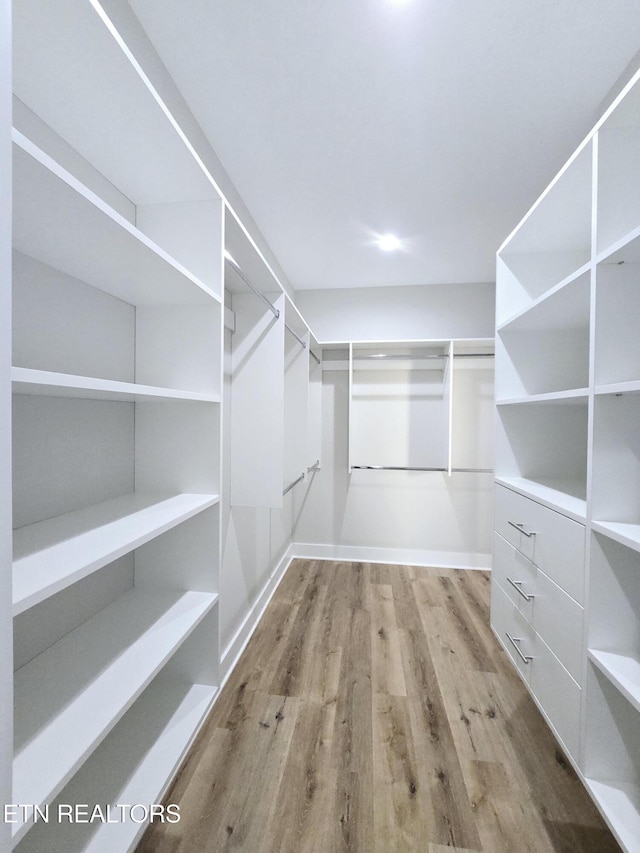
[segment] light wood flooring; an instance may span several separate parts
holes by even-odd
[[[489,575],[484,572],[296,560],[290,567],[165,801],[181,804],[180,823],[151,825],[142,840],[139,853],[313,853],[418,851],[425,853],[481,851],[488,853],[545,853],[549,851],[608,853],[619,849],[489,628]]]

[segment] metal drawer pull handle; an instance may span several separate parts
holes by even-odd
[[[525,530],[523,523],[516,523],[508,520],[508,524],[515,528],[526,536],[531,537],[536,535],[536,531],[529,531]]]
[[[511,636],[508,632],[505,632],[507,637],[514,647],[517,653],[526,665],[535,658],[529,655],[525,655],[520,648],[518,644],[521,642],[521,638],[515,638]]]
[[[521,588],[522,582],[516,582],[511,578],[507,576],[507,580],[526,601],[529,601],[535,598],[534,594],[529,593],[525,593]]]

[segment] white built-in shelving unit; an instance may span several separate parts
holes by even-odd
[[[110,4],[68,0],[62,5],[30,0],[13,4],[14,123],[13,140],[13,499],[14,733],[13,802],[43,807],[52,803],[154,803],[163,794],[213,701],[218,687],[218,574],[220,555],[220,488],[223,201],[106,9]],[[145,827],[132,821],[79,827],[36,823],[21,814],[12,829],[19,851],[127,850]]]
[[[13,204],[9,187],[1,187],[2,213],[13,217],[13,247],[0,245],[0,274],[12,276],[12,309],[0,311],[1,388],[13,427],[13,447],[0,420],[0,470],[13,464],[13,489],[1,505],[6,614],[0,624],[13,642],[14,722],[10,716],[11,679],[2,671],[2,733],[13,733],[13,787],[10,791],[11,744],[3,742],[2,800],[43,809],[62,804],[159,803],[216,697],[219,686],[219,577],[222,531],[222,453],[229,451],[227,495],[236,506],[283,507],[288,484],[318,467],[320,457],[321,349],[256,243],[221,192],[176,115],[203,141],[130,7],[119,0],[22,0],[13,3],[13,47],[3,44],[0,84],[6,105],[3,164],[13,158]],[[78,824],[35,821],[20,809],[16,823],[1,826],[0,849],[27,851],[132,850],[145,822]],[[223,448],[222,408],[224,327],[232,329],[232,392],[228,411],[230,448]],[[13,63],[13,131],[9,125],[9,60]],[[2,666],[11,666],[11,642],[2,642]]]
[[[624,850],[640,851],[640,406],[640,89],[637,75],[498,252],[496,347],[496,522],[491,623]]]
[[[13,488],[0,505],[5,613],[0,626],[13,641],[13,678],[0,670],[3,698],[0,732],[13,732],[13,748],[2,740],[1,799],[43,810],[60,804],[159,803],[217,695],[220,680],[219,589],[223,518],[230,506],[283,508],[290,479],[302,480],[320,464],[321,350],[268,261],[208,170],[216,160],[128,3],[117,0],[15,0],[12,26],[0,29],[3,165],[13,159],[13,194],[2,185],[0,219],[13,216],[13,249],[0,243],[0,275],[13,278],[0,314],[3,410],[11,413],[14,443],[0,420],[0,471],[13,466]],[[1,826],[0,850],[63,852],[132,850],[146,822],[75,824],[37,821],[20,809],[16,822]],[[233,335],[226,431],[222,422],[225,328]],[[11,666],[11,643],[3,635],[1,666]],[[13,130],[9,120],[11,63],[13,70]],[[222,491],[223,453],[228,482]],[[1,41],[12,32],[13,48]]]
[[[0,0],[0,482],[2,486],[0,490],[0,689],[2,697],[0,704],[0,802],[8,803],[12,802],[12,734],[13,730],[11,572],[12,545],[11,490],[8,486],[11,480],[11,422],[9,417],[11,398],[11,213],[12,199],[10,166],[11,160],[11,0]],[[11,825],[0,821],[0,850],[9,850],[11,846]]]

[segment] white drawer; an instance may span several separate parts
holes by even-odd
[[[496,581],[492,581],[491,624],[503,643],[514,665],[535,696],[569,753],[576,759],[578,754],[581,699],[581,688],[529,623]],[[528,659],[527,664],[521,659],[507,635],[519,641],[516,645]]]
[[[498,533],[540,568],[582,605],[584,589],[585,527],[578,523],[536,502],[500,485],[495,486],[495,528]],[[522,525],[521,531],[516,525]]]
[[[494,630],[504,645],[515,666],[519,671],[523,679],[528,683],[530,679],[531,661],[526,661],[517,653],[516,646],[525,657],[534,654],[535,638],[535,631],[497,582],[493,581],[491,585],[491,624]]]
[[[581,689],[568,672],[543,641],[538,637],[531,668],[529,685],[570,754],[577,760],[579,741],[581,696]]]
[[[537,588],[537,576],[539,571],[537,567],[519,551],[499,534],[494,532],[494,548],[492,572],[492,582],[497,581],[516,607],[524,614],[529,621],[533,623],[535,598],[526,599],[525,596],[535,595]],[[519,593],[511,582],[521,585]]]
[[[494,556],[492,580],[498,582],[513,604],[527,619],[579,684],[582,680],[582,656],[583,608],[508,542],[496,533],[494,537]]]
[[[583,608],[578,604],[542,572],[539,572],[537,590],[534,606],[534,628],[566,668],[578,684],[582,684],[583,630]]]

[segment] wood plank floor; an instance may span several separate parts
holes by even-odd
[[[486,572],[295,560],[289,570],[165,800],[182,806],[179,824],[151,824],[138,848],[141,853],[290,853],[394,853],[398,851],[516,853],[543,853],[553,851],[606,853],[619,849],[489,628],[489,576]]]

